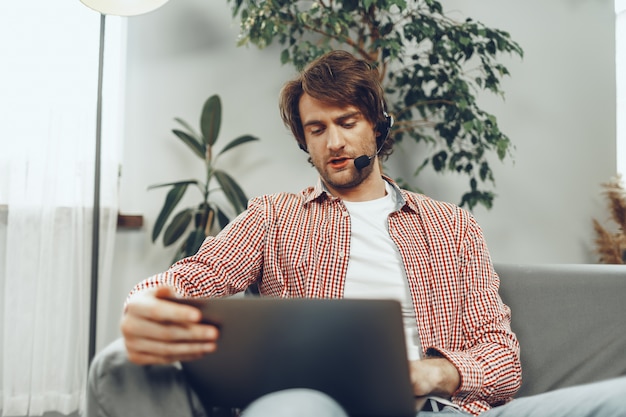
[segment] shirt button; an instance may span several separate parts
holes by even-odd
[[[342,212],[342,217],[349,217],[349,213],[345,211]]]
[[[340,258],[344,258],[345,254],[343,251],[339,251],[341,252],[338,252],[338,257]]]

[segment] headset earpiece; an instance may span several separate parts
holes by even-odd
[[[391,127],[393,126],[394,121],[393,117],[388,114],[387,112],[383,112],[385,120],[378,123],[376,129],[378,133],[377,142],[379,149],[387,139],[389,135]]]

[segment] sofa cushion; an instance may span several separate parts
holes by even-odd
[[[524,265],[496,264],[495,268],[501,280],[501,298],[512,309],[512,328],[519,338],[523,373],[523,384],[517,396],[531,395],[568,386],[595,381],[626,374],[626,266],[616,265],[585,265],[581,264],[545,265]]]

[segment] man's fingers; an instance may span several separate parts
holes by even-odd
[[[166,287],[161,287],[156,289],[156,293],[142,295],[133,300],[128,303],[126,313],[131,315],[140,316],[153,321],[162,322],[184,323],[185,322],[199,322],[201,318],[201,312],[196,308],[192,306],[181,304],[162,298],[165,296],[171,296],[170,289]]]
[[[174,298],[176,297],[176,293],[172,287],[163,285],[155,288],[154,291],[155,296],[159,298]]]
[[[161,323],[139,317],[125,316],[121,324],[121,329],[124,336],[132,338],[142,338],[172,342],[198,341],[203,342],[215,342],[219,336],[217,328],[211,325],[191,323],[187,324],[169,323]]]
[[[184,361],[197,359],[208,353],[214,352],[217,348],[216,342],[208,342],[200,343],[190,342],[170,343],[147,339],[127,339],[125,341],[129,359],[131,362],[139,364],[162,364],[171,363],[177,361]]]
[[[200,358],[207,353],[188,354],[173,356],[159,356],[153,353],[143,352],[134,351],[128,350],[128,359],[132,362],[139,365],[168,364],[178,361],[182,362],[196,360]]]

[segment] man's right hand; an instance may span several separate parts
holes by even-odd
[[[196,359],[206,354],[216,350],[219,333],[215,326],[201,323],[201,312],[195,307],[174,302],[166,299],[175,297],[175,293],[172,288],[164,286],[149,290],[132,298],[127,304],[126,311],[121,322],[121,329],[130,361],[137,364],[163,364]]]

